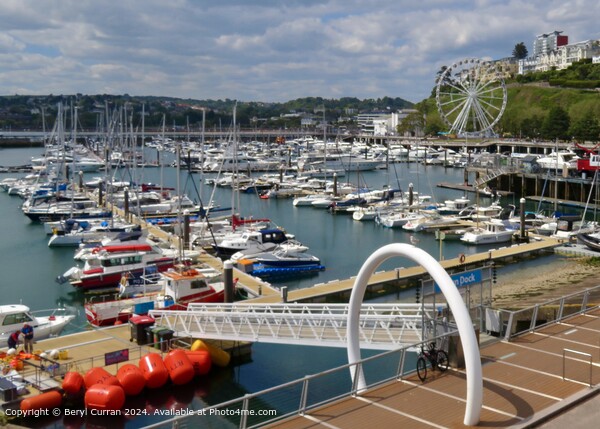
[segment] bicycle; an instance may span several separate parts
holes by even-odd
[[[423,346],[421,346],[421,351],[417,360],[417,374],[420,380],[424,382],[427,376],[427,365],[428,361],[433,371],[437,368],[442,372],[445,372],[448,368],[449,362],[447,353],[443,350],[437,350],[435,342],[429,343],[429,350],[425,350]]]

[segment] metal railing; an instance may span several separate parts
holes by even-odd
[[[74,371],[84,373],[93,367],[114,368],[114,373],[123,365],[129,362],[123,361],[112,364],[106,365],[106,355],[103,354],[83,359],[66,361],[39,356],[37,356],[33,359],[23,361],[24,365],[24,370],[22,375],[35,385],[43,385],[44,381],[48,379],[53,379],[59,383],[67,372]],[[129,361],[139,359],[147,353],[154,352],[163,355],[168,348],[161,347],[161,343],[149,343],[144,346],[130,347],[126,348]],[[148,350],[154,346],[158,346],[156,349]]]
[[[354,379],[358,380],[357,374],[362,369],[367,383],[365,388],[372,388],[394,380],[400,380],[406,375],[415,371],[416,355],[414,351],[432,341],[446,342],[449,335],[459,335],[455,330],[442,336],[363,359],[357,363],[344,365],[251,394],[215,405],[206,407],[188,415],[175,417],[146,427],[146,428],[173,427],[173,423],[186,419],[194,427],[221,427],[225,418],[228,424],[243,429],[257,428],[287,418],[303,414],[318,407],[349,396],[356,396],[359,392],[357,384],[351,382],[350,371],[355,373]]]
[[[587,289],[526,308],[514,311],[501,309],[488,309],[496,314],[501,331],[497,333],[507,341],[514,337],[563,320],[574,315],[583,314],[593,309],[598,308],[598,304],[591,304],[588,299],[594,294],[600,295],[600,286]],[[489,332],[489,327],[486,327]]]
[[[157,323],[175,332],[175,336],[196,338],[233,340],[238,341],[257,341],[275,343],[345,347],[347,340],[346,332],[348,315],[348,304],[191,304],[186,311],[174,311],[152,310],[148,313]],[[406,304],[366,304],[361,307],[359,337],[362,344],[367,348],[381,350],[388,350],[424,340],[423,334],[430,321],[436,319],[437,311],[434,305]]]
[[[593,375],[593,367],[592,356],[591,354],[575,350],[565,348],[563,349],[562,370],[562,377],[563,381],[567,380],[579,383],[583,383],[581,381],[566,377],[566,366],[567,354],[575,354],[581,356],[586,356],[588,359],[586,363],[589,363],[589,382],[587,383],[590,388],[593,387],[593,383],[592,379]],[[573,357],[569,357],[569,359],[581,362],[581,360]]]

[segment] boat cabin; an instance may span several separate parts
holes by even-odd
[[[0,308],[0,328],[1,332],[12,332],[16,329],[20,329],[25,322],[35,324],[35,319],[31,314],[28,307],[23,305],[2,305]]]

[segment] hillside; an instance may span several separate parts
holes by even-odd
[[[494,130],[500,135],[528,138],[540,138],[543,134],[542,130],[552,110],[558,107],[562,108],[568,116],[568,120],[571,125],[583,122],[592,118],[597,122],[600,117],[600,91],[552,87],[544,83],[509,83],[507,87],[507,106],[502,118]],[[426,135],[434,135],[447,130],[438,113],[434,96],[418,103],[414,106],[426,116],[425,131]]]
[[[87,129],[94,129],[100,124],[106,123],[106,116],[114,118],[120,108],[126,106],[127,112],[132,118],[134,126],[141,126],[142,105],[145,113],[145,126],[149,128],[160,128],[164,122],[168,129],[188,127],[198,129],[201,125],[205,109],[205,128],[226,128],[231,125],[234,106],[237,105],[236,123],[241,127],[280,128],[301,128],[301,117],[315,117],[314,125],[320,123],[325,106],[325,119],[330,124],[349,124],[353,116],[359,113],[376,111],[389,112],[412,107],[413,103],[398,97],[387,97],[363,100],[349,97],[338,99],[326,99],[319,97],[307,97],[282,103],[250,102],[238,102],[229,99],[221,100],[201,100],[160,97],[119,95],[58,95],[30,96],[26,95],[0,96],[0,129],[43,129],[42,110],[44,114],[46,128],[51,127],[55,120],[58,104],[62,103],[66,111],[70,112],[72,107],[78,106],[78,126]],[[67,114],[65,128],[70,129],[70,114]]]

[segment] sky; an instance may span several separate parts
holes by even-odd
[[[600,38],[600,1],[589,0],[240,0],[0,0],[0,95],[117,94],[164,96],[198,99],[234,99],[242,101],[281,102],[306,97],[373,99],[388,96],[418,102],[429,96],[440,68],[466,58],[497,59],[511,56],[514,46],[522,41],[532,53],[534,36],[558,30],[569,36],[569,43]]]

